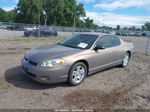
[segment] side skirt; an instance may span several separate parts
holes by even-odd
[[[100,67],[96,69],[92,70],[89,71],[88,76],[93,75],[100,72],[110,69],[116,66],[121,65],[122,61],[118,61],[118,62],[111,64],[110,64],[106,66]]]

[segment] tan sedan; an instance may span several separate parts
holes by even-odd
[[[29,50],[25,55],[22,61],[22,67],[25,74],[27,76],[32,79],[42,83],[50,83],[67,82],[67,81],[72,85],[78,85],[89,75],[93,74],[106,68],[114,66],[119,65],[123,67],[127,66],[132,54],[134,47],[132,43],[124,41],[118,37],[113,35],[107,35],[99,34],[101,35],[93,34],[79,34],[71,37],[59,43],[51,45],[48,45],[33,49]]]

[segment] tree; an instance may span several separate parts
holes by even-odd
[[[0,13],[1,17],[0,15],[0,21],[3,22],[15,22],[15,21],[17,14],[16,10],[15,9],[10,11],[6,11],[0,8]]]
[[[84,18],[85,23],[85,27],[88,28],[93,28],[93,19],[90,19],[89,17],[85,19]]]
[[[4,10],[0,8],[0,21],[3,22],[7,22],[8,21],[8,17],[6,13],[6,11],[4,11]]]
[[[112,30],[114,28],[107,26],[102,26],[102,29],[108,30]]]
[[[17,18],[19,22],[33,24],[37,24],[39,19],[40,19],[40,16],[42,12],[42,1],[44,0],[19,0],[19,2],[17,6],[17,9],[19,13]]]
[[[10,19],[9,12],[6,11],[0,8],[0,21],[3,22],[9,22],[11,18]]]
[[[85,17],[85,11],[83,5],[84,4],[77,4],[76,0],[64,0],[65,4],[65,6],[63,16],[64,20],[62,24],[64,26],[73,26],[73,22],[75,19],[75,22],[77,25],[80,20],[80,17]]]
[[[142,27],[141,25],[142,31],[144,31],[146,30],[146,27],[143,25]]]
[[[116,30],[120,30],[120,25],[117,25]]]
[[[18,14],[16,9],[14,9],[12,10],[7,12],[8,20],[10,22],[17,22],[16,19],[16,18]]]
[[[46,25],[48,21],[48,24],[53,24],[53,25],[57,24],[57,18],[62,18],[62,13],[64,9],[64,0],[43,0],[43,11],[45,12],[44,17],[44,24]]]
[[[129,30],[134,31],[136,31],[136,27],[134,26],[133,26],[129,28]]]
[[[75,25],[76,27],[83,28],[98,28],[98,26],[94,24],[92,19],[88,18],[84,19],[84,20],[80,18],[85,18],[86,15],[85,10],[83,4],[79,3],[75,0],[19,0],[19,1],[16,8],[14,10],[7,12],[1,9],[0,10],[0,15],[1,13],[0,20],[0,21],[5,22],[12,22],[30,24],[38,24],[38,23],[46,25],[64,26],[71,27]]]
[[[124,27],[123,30],[131,30],[127,27]]]
[[[144,30],[150,31],[150,22],[146,22],[143,27]]]
[[[76,22],[76,26],[79,28],[85,28],[85,22],[82,20],[78,20],[80,21]]]
[[[66,26],[73,26],[73,22],[75,18],[77,25],[80,21],[80,17],[85,17],[85,11],[83,5],[84,4],[77,3],[76,0],[19,0],[18,7],[19,14],[18,16],[18,20],[22,20],[22,22],[27,23],[35,24],[39,22],[38,21],[39,15],[43,15],[41,17],[41,24],[49,25]]]

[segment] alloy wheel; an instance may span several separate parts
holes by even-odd
[[[129,55],[130,54],[126,53],[123,59],[123,66],[127,66],[129,61]]]
[[[84,79],[86,72],[85,68],[82,66],[80,65],[78,66],[73,70],[72,75],[72,79],[74,83],[79,83]]]

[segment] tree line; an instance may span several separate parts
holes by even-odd
[[[63,26],[71,27],[74,25],[79,28],[97,28],[99,27],[95,24],[94,23],[93,19],[88,18],[87,19],[86,14],[83,4],[79,3],[78,4],[76,0],[19,0],[18,4],[17,4],[16,8],[10,11],[5,11],[2,9],[0,9],[0,21],[3,22],[13,22],[17,23],[34,24],[39,24],[39,23],[43,25]],[[83,18],[85,19],[80,19]]]
[[[120,25],[117,25],[116,30],[124,30],[137,31],[150,31],[150,22],[146,22],[145,24],[140,27],[142,28],[137,28],[134,26],[129,27],[125,27],[121,28]]]

